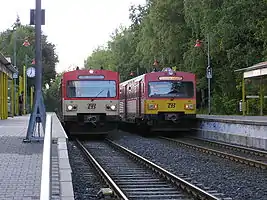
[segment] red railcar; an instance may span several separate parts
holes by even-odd
[[[119,88],[119,73],[117,72],[106,70],[86,69],[88,70],[75,70],[64,73],[61,82],[61,87],[62,97],[61,104],[62,114],[61,118],[66,128],[70,134],[106,134],[117,127],[118,114]]]

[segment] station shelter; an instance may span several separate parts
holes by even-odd
[[[0,120],[7,119],[9,115],[14,116],[15,114],[15,108],[16,108],[15,104],[16,94],[14,84],[13,77],[17,75],[18,73],[17,69],[11,64],[11,60],[10,59],[5,57],[1,52],[0,54]]]
[[[234,71],[237,72],[243,72],[242,87],[242,99],[240,103],[241,104],[241,108],[243,115],[261,115],[259,116],[267,115],[267,100],[266,102],[267,96],[267,62],[262,62],[249,67],[236,70]]]

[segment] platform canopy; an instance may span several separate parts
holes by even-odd
[[[239,69],[234,71],[237,72],[243,72],[243,78],[249,78],[263,76],[267,75],[267,60],[266,62],[262,62],[254,65],[250,67]]]
[[[6,58],[0,51],[0,72],[5,72],[3,73],[7,74],[8,77],[12,79],[13,78],[13,74],[16,73],[18,73],[18,71],[11,63],[11,62],[10,58]]]
[[[265,98],[266,100],[267,98],[266,94],[267,88],[266,89],[267,78],[266,80],[267,72],[267,61],[266,61],[254,65],[250,67],[235,70],[235,72],[242,72],[243,74],[242,87],[242,109],[243,115],[250,114],[257,114],[262,115],[266,114],[267,109],[266,111],[267,106]]]

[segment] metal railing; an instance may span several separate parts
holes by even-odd
[[[48,114],[46,118],[45,132],[44,139],[43,149],[42,168],[41,185],[40,200],[50,200],[51,198],[51,187],[52,161],[51,162],[52,152],[52,115]]]

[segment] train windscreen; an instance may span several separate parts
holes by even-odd
[[[179,81],[157,81],[153,82],[149,82],[148,92],[148,96],[151,97],[165,97],[184,98],[193,98],[194,96],[194,86],[193,82]]]
[[[81,80],[77,81],[68,81],[67,86],[67,97],[72,98],[98,98],[96,97],[103,98],[112,98],[116,97],[116,81],[106,80]]]

